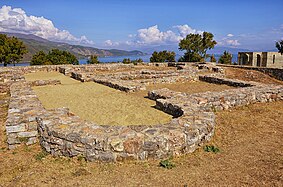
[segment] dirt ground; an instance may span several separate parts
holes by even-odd
[[[252,70],[243,69],[237,68],[224,68],[225,70],[225,75],[227,78],[236,79],[247,81],[251,81],[260,82],[266,84],[279,84],[283,85],[283,81],[281,81],[271,77],[268,75],[258,71]]]
[[[216,146],[220,149],[219,153],[206,152],[201,148],[194,153],[170,160],[176,165],[173,169],[166,169],[159,166],[159,161],[149,161],[145,162],[137,161],[132,161],[121,163],[96,163],[86,162],[82,159],[78,158],[60,158],[42,154],[42,150],[38,144],[30,147],[22,146],[15,150],[7,150],[4,122],[7,114],[7,105],[2,102],[3,96],[0,97],[1,104],[0,111],[1,116],[0,125],[0,186],[68,186],[282,186],[283,182],[283,128],[282,124],[283,118],[283,101],[279,102],[263,104],[256,104],[244,107],[237,108],[233,110],[216,113],[217,117],[216,131],[212,141],[207,144]]]
[[[206,92],[209,91],[214,92],[218,92],[229,89],[233,89],[235,87],[231,87],[226,85],[222,85],[212,84],[204,82],[198,81],[192,81],[188,82],[180,82],[168,84],[161,84],[163,83],[155,84],[150,84],[146,86],[146,90],[144,91],[139,91],[131,94],[141,96],[147,96],[147,92],[150,90],[154,90],[163,88],[167,88],[174,91],[187,93],[189,94]]]

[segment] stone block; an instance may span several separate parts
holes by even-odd
[[[38,131],[31,131],[29,132],[20,132],[18,133],[18,137],[24,138],[29,137],[34,137],[38,135]]]
[[[111,148],[115,151],[120,152],[124,151],[124,148],[122,140],[118,139],[115,139],[110,142]]]
[[[26,125],[24,124],[18,124],[20,125],[6,126],[6,133],[11,133],[22,132],[26,131]]]
[[[31,145],[37,143],[38,139],[37,137],[31,137],[31,139],[30,137],[26,143],[26,145]]]
[[[10,145],[17,144],[21,143],[19,139],[18,138],[18,137],[16,133],[11,133],[7,135],[7,143]]]

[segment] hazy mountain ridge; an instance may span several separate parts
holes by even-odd
[[[65,50],[70,52],[77,56],[79,58],[84,58],[91,55],[96,55],[101,57],[106,56],[129,56],[142,55],[146,55],[146,54],[140,51],[136,50],[130,51],[114,49],[99,49],[97,48],[78,45],[73,45],[65,43],[53,42],[31,34],[9,33],[5,33],[1,32],[9,36],[14,36],[18,38],[23,41],[27,48],[28,52],[28,53],[24,55],[23,61],[30,61],[33,55],[37,52],[41,50],[47,53],[49,51],[52,49],[56,48],[60,50]]]

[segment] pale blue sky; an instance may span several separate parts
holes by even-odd
[[[1,0],[0,4],[0,8],[4,6],[11,6],[11,10],[6,9],[0,13],[0,30],[2,25],[2,31],[25,32],[39,35],[48,39],[58,41],[63,41],[107,48],[138,49],[149,48],[159,46],[177,46],[178,41],[184,35],[192,32],[195,33],[203,31],[208,31],[213,33],[220,46],[227,47],[234,47],[253,50],[267,50],[274,49],[275,40],[283,39],[283,0],[233,0],[235,1],[223,0],[214,1],[204,0],[200,1],[192,0],[176,0],[172,1],[160,0],[144,0],[140,1],[120,0],[83,0],[79,1],[71,0],[50,0],[46,1],[38,0]],[[21,15],[39,17],[43,16],[47,20],[51,20],[55,28],[51,28],[49,33],[42,33],[48,29],[43,19],[35,22],[26,20],[25,28],[11,24],[15,18],[12,13],[11,19],[4,14],[12,11],[16,8],[22,8]],[[63,30],[68,31],[67,40],[64,35]],[[33,24],[41,24],[40,28],[36,28]],[[21,21],[22,17],[17,16],[15,20]],[[58,28],[58,32],[53,33],[54,29]]]

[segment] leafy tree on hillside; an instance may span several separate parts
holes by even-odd
[[[182,39],[179,44],[179,50],[184,51],[185,51],[185,55],[178,60],[180,61],[194,62],[205,61],[207,50],[214,48],[214,46],[218,43],[214,40],[213,39],[214,35],[211,33],[207,32],[203,32],[201,36],[201,34],[190,34],[185,37],[187,38]]]
[[[280,52],[282,56],[283,54],[283,40],[279,40],[281,41],[276,42],[276,49],[277,47],[279,54]]]
[[[98,57],[95,55],[91,55],[87,61],[88,64],[96,64],[101,63],[98,61]]]
[[[5,64],[4,65],[4,66],[8,66],[6,65],[12,63],[14,64],[17,63],[22,59],[24,54],[27,53],[26,47],[25,46],[22,41],[19,40],[15,37],[6,37],[8,36],[4,34],[0,34],[0,62]]]
[[[219,58],[218,63],[225,64],[232,64],[232,53],[231,55],[228,51],[224,51],[223,55]]]
[[[165,51],[159,51],[161,52],[154,51],[151,57],[150,58],[150,62],[175,62],[175,56],[176,56],[175,52],[171,51],[163,50]]]

